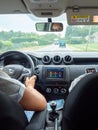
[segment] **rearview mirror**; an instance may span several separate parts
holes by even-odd
[[[58,32],[63,31],[63,24],[61,23],[56,23],[46,22],[48,23],[44,22],[46,23],[36,23],[36,30],[38,31],[42,31],[46,32],[44,31],[49,32]]]

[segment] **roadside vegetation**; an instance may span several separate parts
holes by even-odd
[[[61,35],[53,34],[48,33],[43,35],[32,33],[19,32],[9,31],[10,32],[5,31],[1,31],[0,34],[0,52],[8,50],[13,50],[18,49],[19,51],[21,47],[21,50],[36,50],[41,48],[47,45],[52,45],[54,43],[56,46],[55,42],[57,42],[59,45],[59,41],[62,39],[66,41],[65,42],[68,48],[75,51],[75,50],[82,51],[98,51],[98,26],[67,26],[64,38],[61,38]]]
[[[77,51],[75,50],[80,51],[89,51],[92,52],[90,51],[94,52],[98,51],[98,43],[92,43],[88,44],[90,43],[87,43],[83,44],[67,44],[67,47],[74,51]]]
[[[33,33],[16,32],[11,31],[7,32],[6,31],[2,31],[1,33],[0,31],[0,49],[1,53],[3,51],[14,49],[14,50],[17,49],[21,49],[19,48],[24,49],[34,49],[32,50],[38,49],[43,46],[52,44],[54,39],[56,38],[54,37],[58,37],[56,35],[52,34],[40,35]]]
[[[93,26],[95,25],[91,26],[92,25],[88,26],[89,25],[85,26],[68,26],[66,29],[65,37],[67,45],[71,50],[86,51],[98,51],[98,26]]]

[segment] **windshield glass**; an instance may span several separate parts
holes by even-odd
[[[61,15],[60,17],[56,17],[51,20],[54,22],[61,22],[63,25],[63,31],[57,32],[46,32],[36,31],[36,27],[35,26],[37,22],[46,22],[48,21],[47,18],[38,18],[34,16],[32,14],[26,15],[28,14],[7,14],[5,15],[0,15],[0,52],[6,51],[9,50],[13,50],[32,51],[98,51],[98,26],[91,25],[73,26],[69,26],[67,23],[66,18],[66,14]]]

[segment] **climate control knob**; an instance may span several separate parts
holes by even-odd
[[[54,88],[53,90],[54,94],[55,94],[59,93],[59,89],[58,88]]]
[[[47,93],[51,93],[52,89],[51,91],[51,88],[47,88],[46,91]]]
[[[63,88],[59,91],[63,94],[64,94],[68,91],[64,88]]]

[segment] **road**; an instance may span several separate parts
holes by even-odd
[[[43,48],[36,50],[39,51],[70,51],[70,49],[66,47],[59,47],[59,45],[50,44],[52,45],[44,46]]]

